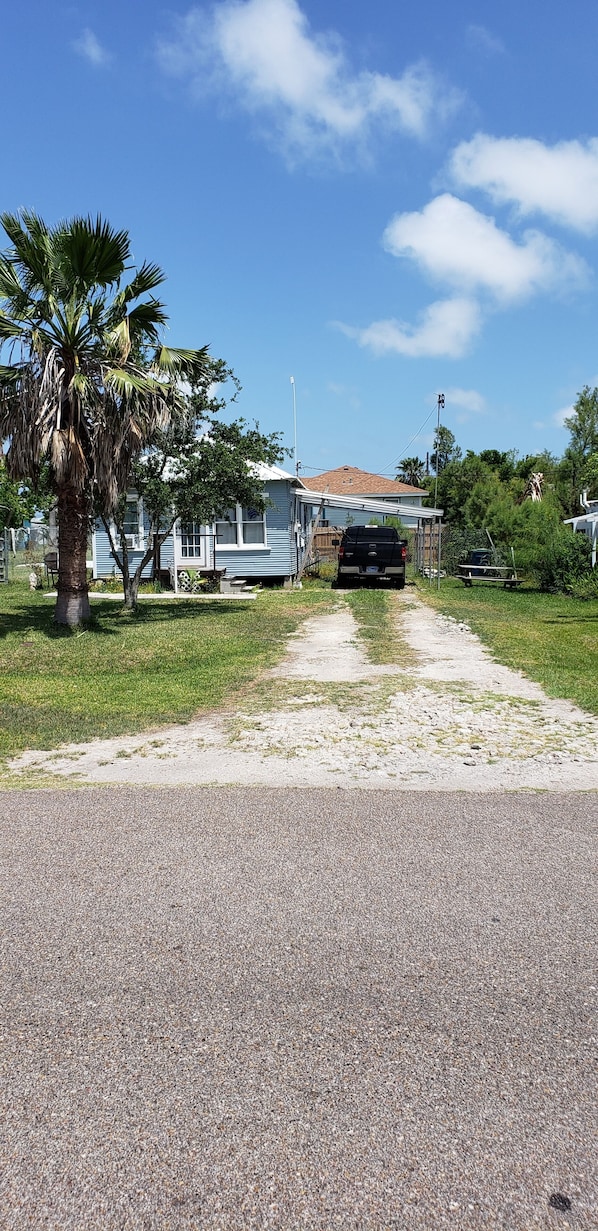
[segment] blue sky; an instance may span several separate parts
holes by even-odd
[[[431,448],[437,393],[445,393],[444,420],[463,447],[562,452],[569,437],[561,422],[583,384],[598,384],[596,233],[598,229],[598,122],[595,81],[598,8],[591,0],[528,0],[491,5],[425,0],[410,5],[379,0],[232,0],[208,5],[131,0],[63,4],[34,0],[3,14],[4,208],[35,207],[49,222],[76,213],[99,212],[131,232],[136,261],[155,260],[164,268],[172,345],[204,345],[233,366],[244,388],[236,410],[268,431],[281,430],[293,445],[291,374],[295,377],[299,454],[307,475],[345,463],[392,474],[400,457]]]

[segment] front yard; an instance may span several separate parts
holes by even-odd
[[[244,687],[280,655],[288,636],[308,614],[331,609],[337,600],[330,590],[265,591],[253,602],[147,600],[134,616],[124,614],[121,601],[102,600],[93,604],[94,620],[88,629],[75,631],[53,625],[53,601],[18,582],[0,588],[0,756],[12,755],[26,748],[51,748],[63,743],[134,732],[189,719],[194,715],[234,703]]]
[[[7,757],[26,749],[57,748],[60,744],[146,731],[217,710],[238,708],[249,685],[282,656],[287,638],[308,615],[329,612],[340,602],[349,602],[372,663],[407,663],[410,657],[393,618],[398,597],[382,591],[364,590],[340,596],[322,582],[309,583],[300,591],[266,590],[253,602],[147,600],[133,617],[124,613],[120,600],[97,602],[91,627],[76,632],[53,625],[53,602],[19,582],[0,589],[0,756]],[[440,591],[424,582],[418,583],[419,596],[436,609],[468,624],[506,665],[519,669],[542,685],[550,696],[570,699],[591,713],[598,713],[598,602],[585,603],[526,590],[514,592],[475,586],[467,590],[458,582],[447,578]]]
[[[589,712],[598,713],[598,601],[583,602],[560,595],[550,595],[527,589],[513,591],[476,584],[467,589],[456,578],[446,578],[438,591],[436,583],[418,582],[418,594],[437,610],[469,625],[502,664],[520,670],[541,685],[549,696],[570,699]]]

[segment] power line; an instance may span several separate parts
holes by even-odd
[[[433,407],[424,421],[416,432],[411,438],[407,444],[397,456],[390,464],[389,470],[381,473],[390,473],[395,464],[399,461],[406,455],[408,450],[413,442],[421,433],[423,429],[427,424],[437,408]]]

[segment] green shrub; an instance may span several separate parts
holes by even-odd
[[[115,577],[100,578],[90,582],[89,587],[90,592],[101,593],[122,593],[123,589],[122,576],[113,576]]]
[[[571,580],[569,590],[572,597],[581,600],[594,600],[598,599],[598,567],[589,572]]]
[[[585,535],[574,533],[564,527],[558,530],[547,544],[531,548],[525,565],[537,581],[541,590],[550,593],[569,593],[574,582],[590,572],[591,564],[591,551],[589,541]]]

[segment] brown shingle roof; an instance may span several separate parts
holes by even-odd
[[[316,476],[306,477],[302,475],[302,480],[306,488],[321,492],[328,491],[333,494],[362,495],[393,495],[398,499],[401,495],[410,494],[426,495],[424,489],[368,472],[355,467],[345,465]]]

